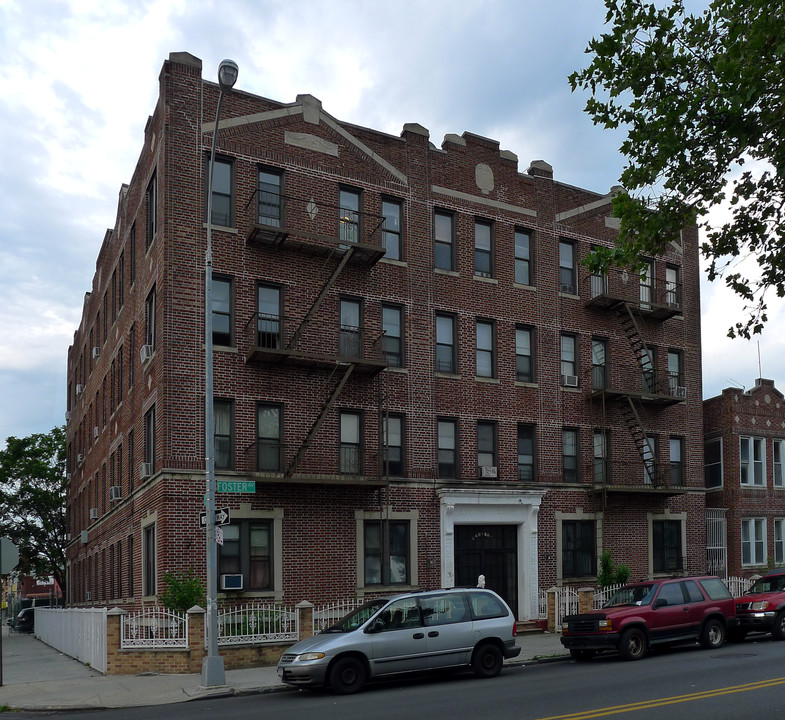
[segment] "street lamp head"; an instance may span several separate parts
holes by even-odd
[[[239,69],[237,64],[233,61],[225,58],[219,65],[218,72],[218,80],[221,91],[226,91],[232,89],[237,80]]]

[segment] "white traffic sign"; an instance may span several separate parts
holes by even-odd
[[[215,511],[215,525],[218,526],[228,524],[230,521],[230,512],[229,508],[220,508]],[[199,523],[200,527],[207,527],[207,512],[202,510],[199,514]]]

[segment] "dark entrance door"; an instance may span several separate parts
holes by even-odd
[[[517,618],[517,525],[456,525],[455,530],[455,559],[456,586],[475,587],[479,575],[484,575],[486,587],[495,591],[506,601]]]

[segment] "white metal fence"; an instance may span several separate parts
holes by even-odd
[[[154,606],[121,616],[120,629],[120,649],[133,649],[188,648],[188,614],[174,611],[158,606]]]
[[[43,641],[63,653],[75,658],[102,673],[107,673],[107,633],[106,608],[74,608],[62,609],[37,607],[35,611],[35,635]]]
[[[223,608],[218,612],[218,645],[234,645],[256,643],[288,641],[296,641],[299,637],[299,614],[296,609],[268,603],[255,603],[231,608]]]
[[[339,620],[339,619],[359,606],[362,603],[355,599],[348,599],[339,601],[326,605],[315,606],[313,610],[313,632],[314,634],[322,631]]]

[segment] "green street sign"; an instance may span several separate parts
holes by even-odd
[[[218,480],[216,483],[216,491],[220,493],[255,493],[256,489],[256,481],[230,481]]]

